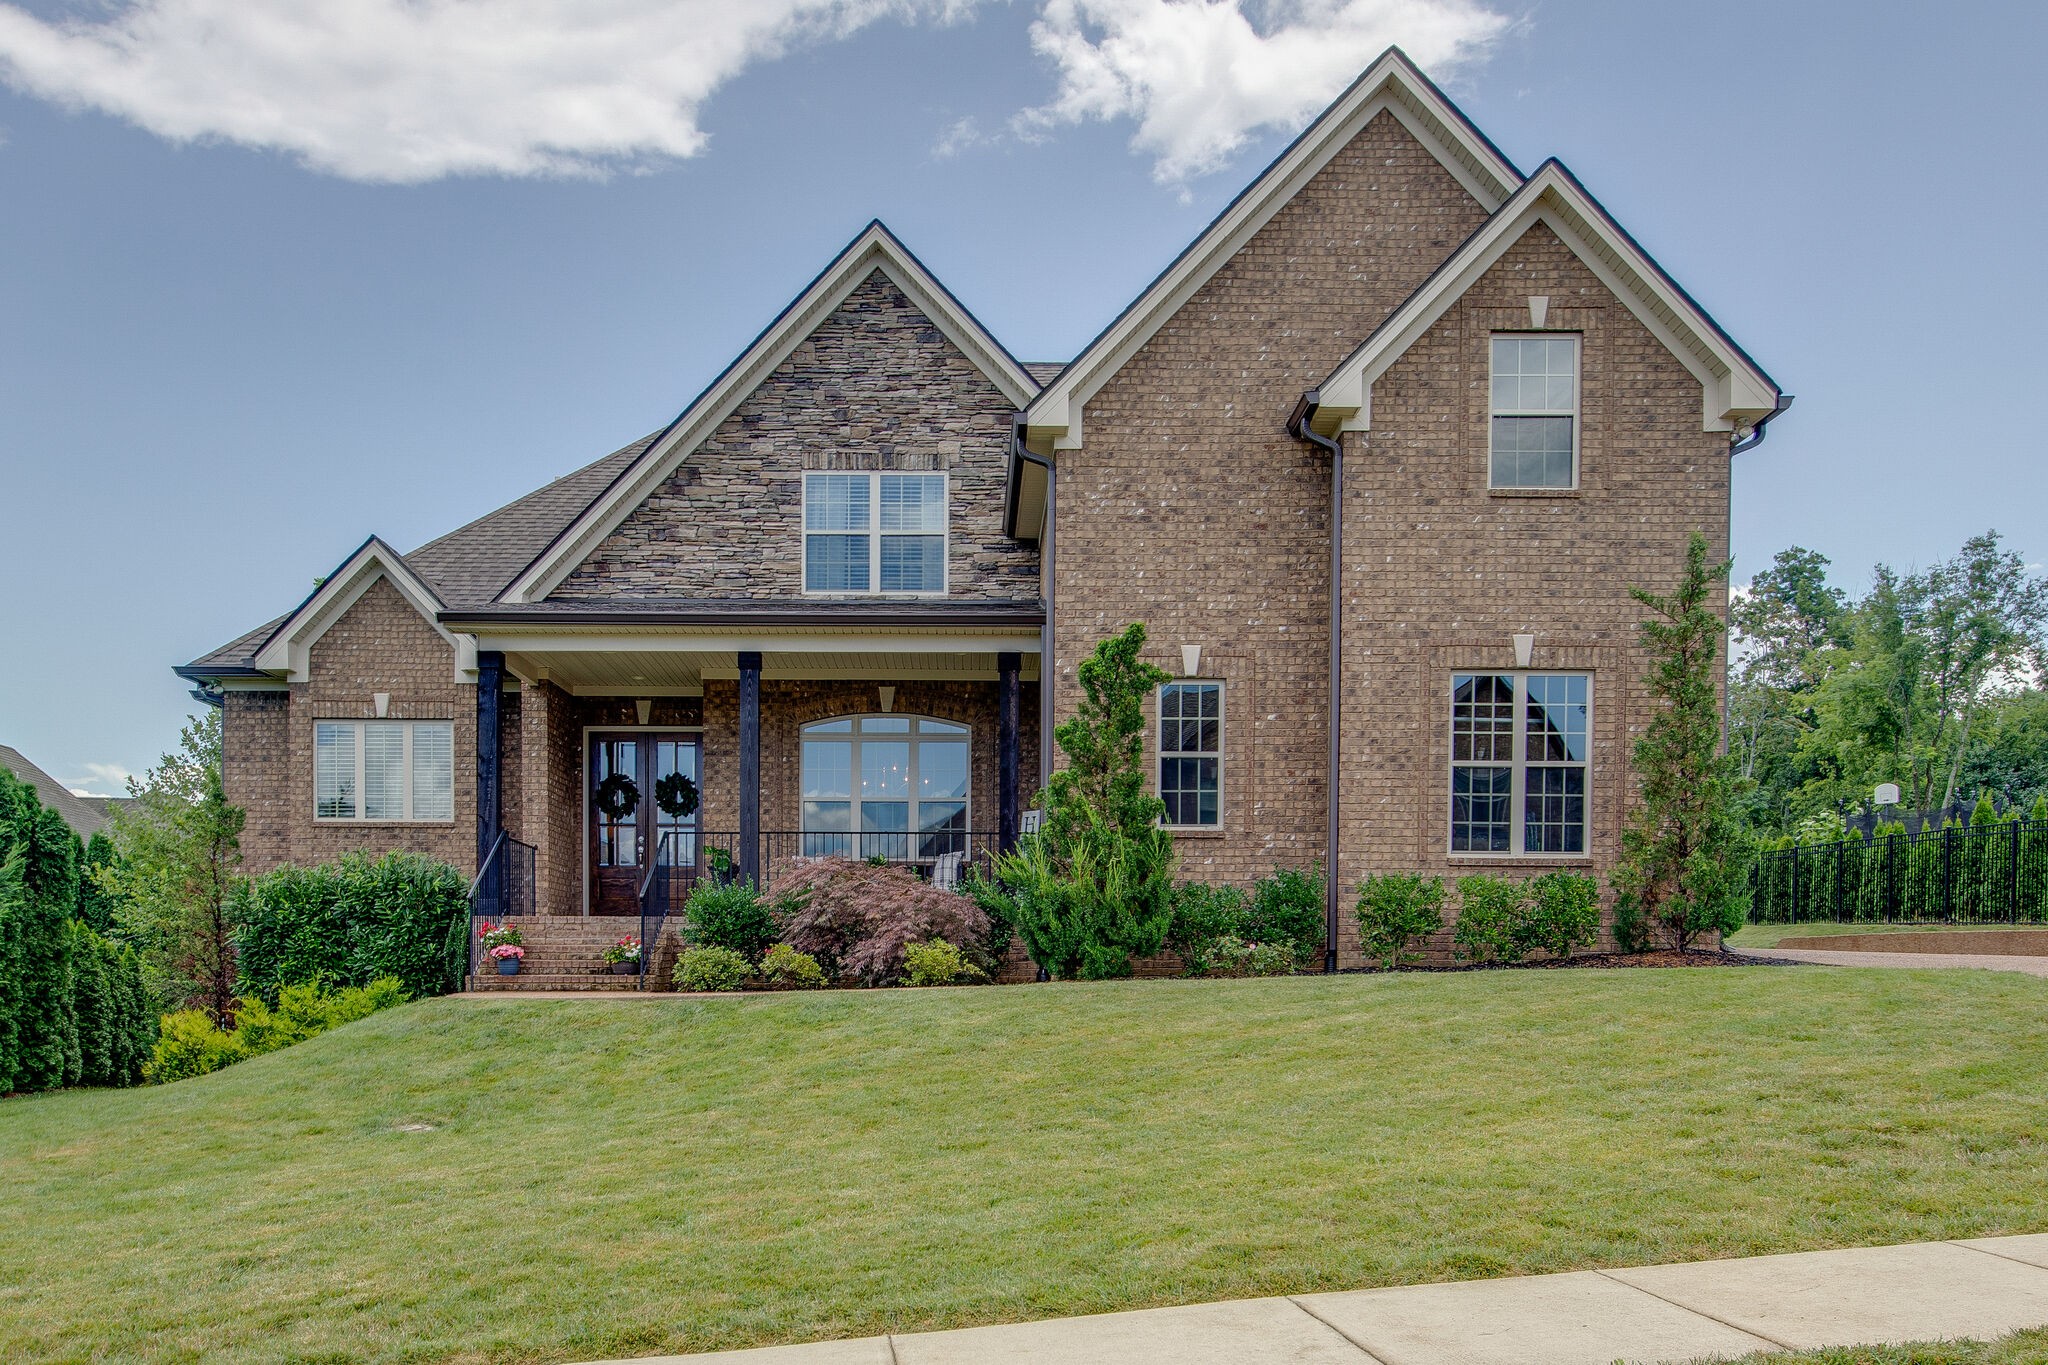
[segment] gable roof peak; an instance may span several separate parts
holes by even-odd
[[[1026,443],[1041,454],[1081,446],[1083,405],[1162,325],[1371,121],[1384,111],[1396,118],[1490,214],[1524,183],[1520,171],[1399,47],[1389,47],[1289,144],[1060,374],[1048,382],[1026,411]]]
[[[713,432],[815,329],[876,271],[880,271],[1020,410],[1038,391],[1038,382],[878,217],[860,230],[838,254],[698,396],[507,585],[497,600],[508,605],[541,601]]]

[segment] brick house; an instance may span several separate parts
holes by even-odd
[[[243,842],[249,869],[403,847],[521,880],[544,915],[636,914],[659,868],[690,874],[719,859],[764,875],[789,858],[831,852],[905,860],[945,876],[986,846],[1010,843],[1052,757],[1042,738],[1076,700],[1075,666],[1103,635],[1139,619],[1166,670],[1147,748],[1188,878],[1236,881],[1327,858],[1334,960],[1357,962],[1346,906],[1369,871],[1608,869],[1631,788],[1629,747],[1646,714],[1630,587],[1674,582],[1692,530],[1727,549],[1731,461],[1790,400],[1556,161],[1523,175],[1397,50],[1364,73],[1077,357],[1064,365],[1020,365],[884,227],[870,224],[671,425],[407,555],[372,537],[291,612],[177,670],[225,708],[226,782],[249,816]]]

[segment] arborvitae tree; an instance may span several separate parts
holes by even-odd
[[[96,932],[103,934],[111,928],[116,897],[111,889],[112,869],[118,855],[111,839],[103,830],[94,832],[84,846],[79,883],[77,916]]]
[[[1053,737],[1068,760],[1042,793],[1043,829],[998,863],[997,874],[1015,897],[1016,929],[1034,960],[1055,976],[1093,979],[1129,975],[1131,957],[1157,954],[1171,921],[1174,852],[1170,835],[1159,825],[1165,806],[1152,792],[1143,767],[1144,703],[1170,675],[1138,658],[1146,638],[1143,625],[1136,624],[1102,642],[1077,671],[1084,695],[1076,714],[1057,727]]]
[[[1736,815],[1737,770],[1721,745],[1721,709],[1717,686],[1719,647],[1726,627],[1711,606],[1715,583],[1726,580],[1729,563],[1709,564],[1707,539],[1696,531],[1690,539],[1678,590],[1665,597],[1632,586],[1630,595],[1654,614],[1638,628],[1652,662],[1645,681],[1654,709],[1633,752],[1641,798],[1623,834],[1621,858],[1612,879],[1626,921],[1658,929],[1673,948],[1685,951],[1702,932],[1732,933],[1742,922],[1749,845]]]
[[[72,996],[80,1056],[79,1084],[90,1085],[114,1085],[115,1032],[118,1026],[117,1005],[107,973],[107,964],[99,936],[81,922],[71,926],[73,940],[72,959]]]
[[[57,1088],[78,1080],[80,1061],[71,982],[72,923],[77,899],[77,838],[56,812],[43,808],[33,789],[8,775],[0,789],[0,860],[19,861],[20,893],[7,913],[10,947],[8,968],[14,982],[8,1003],[13,1016],[12,1088],[27,1091]]]

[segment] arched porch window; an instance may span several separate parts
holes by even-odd
[[[930,860],[966,851],[969,826],[970,758],[968,726],[925,717],[897,715],[870,715],[817,722],[803,727],[801,762],[803,856],[881,857],[895,861]]]

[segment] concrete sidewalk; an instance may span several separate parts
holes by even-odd
[[[1986,1338],[2048,1323],[2048,1234],[2040,1234],[1223,1302],[1038,1322],[688,1356],[641,1357],[635,1362],[748,1365],[1261,1365],[1606,1365],[1616,1361],[1687,1361],[1769,1350],[1965,1337]]]
[[[2004,954],[1961,954],[1833,949],[1819,950],[1772,947],[1767,949],[1734,949],[1730,950],[1747,956],[1825,965],[1879,968],[1968,968],[2021,973],[2048,978],[2048,957]]]

